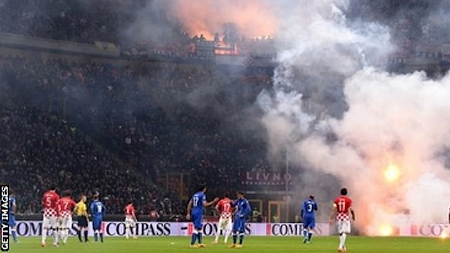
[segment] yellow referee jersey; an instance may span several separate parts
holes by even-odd
[[[84,212],[87,210],[87,206],[86,205],[83,201],[79,201],[76,205],[77,206],[76,210],[76,214],[79,216],[84,216]]]

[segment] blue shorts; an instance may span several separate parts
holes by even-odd
[[[8,226],[11,228],[15,227],[16,225],[15,215],[13,214],[9,214],[9,217]]]
[[[93,226],[93,230],[101,230],[102,218],[103,217],[94,217],[92,221]]]
[[[306,216],[305,218],[304,216],[303,223],[303,228],[306,229],[314,229],[315,227],[315,219],[314,217]]]
[[[246,219],[242,218],[235,218],[233,225],[233,227],[232,232],[234,233],[238,232],[241,233],[245,233],[245,227]]]
[[[200,212],[193,212],[191,216],[192,221],[195,229],[198,230],[202,230],[203,225],[202,224],[203,217],[202,216],[204,215]]]

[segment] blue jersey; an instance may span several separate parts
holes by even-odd
[[[304,201],[301,210],[301,216],[304,217],[314,217],[315,211],[319,210],[318,209],[318,206],[316,202],[313,200],[309,199]]]
[[[192,213],[202,213],[203,211],[204,202],[206,202],[206,194],[205,196],[204,192],[201,191],[194,194],[191,199],[192,203]]]
[[[97,217],[103,217],[106,213],[106,208],[102,202],[98,200],[94,200],[91,204],[90,207],[90,211],[92,216]]]
[[[251,212],[251,208],[249,202],[247,201],[248,200],[244,198],[242,199],[238,199],[234,201],[233,206],[238,208],[235,214],[235,218],[246,219],[247,217]]]
[[[9,213],[10,215],[14,215],[15,214],[14,211],[15,213],[14,206],[16,205],[16,201],[14,197],[10,197],[9,200]]]

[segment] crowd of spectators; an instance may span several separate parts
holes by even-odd
[[[44,60],[36,56],[17,57],[0,57],[0,81],[1,97],[0,126],[3,130],[0,134],[1,179],[8,181],[16,193],[21,213],[40,213],[40,197],[50,183],[57,183],[60,190],[71,189],[75,196],[99,190],[110,213],[121,213],[126,201],[131,198],[135,200],[139,213],[147,215],[156,211],[159,217],[174,215],[178,217],[185,213],[186,201],[181,200],[178,189],[165,190],[165,186],[157,183],[166,173],[179,172],[189,174],[191,179],[189,193],[195,188],[194,182],[205,182],[210,184],[208,196],[217,196],[240,187],[239,174],[241,170],[261,166],[254,162],[264,163],[265,149],[260,137],[251,135],[237,123],[240,110],[254,102],[260,90],[271,84],[268,78],[248,79],[245,75],[224,73],[215,70],[195,69],[163,69],[108,63],[89,63],[71,62],[62,59]]]

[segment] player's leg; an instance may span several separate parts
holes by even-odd
[[[58,218],[55,216],[51,216],[50,219],[51,223],[51,227],[53,234],[53,246],[56,247],[58,246],[59,232]]]
[[[242,220],[241,218],[239,229],[239,245],[243,246],[242,245],[244,240],[245,232],[245,225],[246,221],[244,217]]]
[[[306,243],[308,240],[308,229],[310,225],[310,221],[309,217],[304,217],[303,222],[303,227],[302,234],[304,238],[303,241],[303,243]]]
[[[129,239],[129,235],[131,235],[130,231],[131,227],[130,220],[127,218],[125,218],[125,235],[126,239]]]
[[[133,239],[137,239],[138,232],[137,229],[138,231],[137,227],[137,223],[133,220],[131,222],[131,232],[133,236]]]
[[[218,243],[219,236],[221,231],[222,231],[223,222],[223,218],[221,217],[220,217],[218,222],[217,225],[217,229],[215,233],[215,238],[214,243]]]
[[[81,243],[82,241],[82,234],[84,229],[82,216],[77,216],[77,228],[78,226],[77,232],[78,238]]]
[[[227,243],[228,238],[232,230],[232,223],[231,218],[227,218],[227,222],[224,233],[225,238],[224,239],[224,243]]]
[[[308,242],[312,242],[311,241],[314,231],[313,229],[315,228],[315,219],[313,218],[311,218],[311,221],[308,227]]]
[[[204,247],[205,246],[202,242],[202,233],[203,223],[202,225],[203,218],[201,212],[198,216],[197,221],[195,227],[197,230],[197,237],[198,243],[200,247]]]
[[[345,246],[346,236],[349,231],[349,221],[338,221],[338,227],[339,237],[340,241],[338,250],[341,252],[345,252]]]
[[[61,240],[63,244],[66,244],[67,240],[67,238],[66,234],[68,233],[67,231],[69,227],[69,218],[70,216],[66,217],[63,217],[61,221]]]
[[[13,241],[16,243],[18,242],[17,237],[16,229],[16,225],[15,216],[11,214],[9,216],[9,224],[8,224],[10,228],[12,237],[13,237]]]
[[[93,228],[94,234],[94,241],[97,242],[98,242],[99,234],[99,222],[98,218],[93,218],[92,221]]]
[[[100,217],[99,220],[98,228],[99,228],[100,241],[103,243],[104,242],[103,231],[102,224],[103,226],[103,221],[102,219],[104,218]]]
[[[237,239],[240,223],[240,219],[235,219],[233,224],[232,233],[233,245],[232,243],[231,247],[235,247],[236,245]]]
[[[89,242],[88,235],[88,225],[89,227],[87,219],[84,215],[83,217],[84,222],[83,226],[84,224],[84,231],[83,229],[84,237],[84,242]]]
[[[46,238],[48,233],[49,227],[50,222],[48,217],[44,216],[43,217],[43,223],[42,240],[41,244],[44,248],[46,244]]]
[[[192,213],[192,217],[191,218],[192,220],[193,230],[191,238],[191,247],[194,247],[197,240],[198,233],[197,229],[198,223],[199,222],[198,215],[196,213]]]

